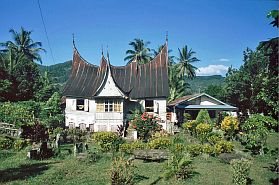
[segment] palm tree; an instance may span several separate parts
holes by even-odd
[[[40,46],[42,46],[41,42],[34,42],[31,38],[30,36],[32,32],[30,31],[25,30],[22,26],[20,32],[16,32],[13,28],[9,31],[12,35],[14,42],[10,41],[8,41],[5,43],[1,45],[7,47],[5,48],[11,51],[16,52],[17,55],[19,55],[18,58],[20,58],[23,56],[32,61],[37,61],[41,63],[42,63],[41,57],[39,53],[41,51],[46,51]]]
[[[180,77],[184,77],[185,76],[191,79],[196,76],[196,73],[197,67],[193,66],[192,63],[200,61],[200,60],[193,56],[193,55],[197,53],[191,50],[193,49],[188,50],[188,48],[186,44],[181,51],[178,47],[179,53],[179,57],[177,58],[178,62],[179,73]]]
[[[145,42],[141,39],[134,39],[134,41],[130,42],[129,45],[130,45],[134,48],[131,50],[127,50],[126,53],[128,56],[123,60],[128,61],[127,65],[128,64],[135,60],[140,64],[143,64],[149,62],[151,59],[150,48],[147,48],[147,45],[151,43],[149,42]]]
[[[30,62],[38,61],[42,64],[41,59],[39,52],[42,51],[46,51],[40,46],[42,46],[41,42],[34,42],[31,38],[30,36],[32,32],[31,31],[27,31],[23,28],[21,26],[21,29],[19,33],[13,29],[9,30],[12,35],[13,39],[13,41],[8,41],[4,43],[0,43],[0,45],[2,48],[0,51],[0,66],[4,69],[10,74],[12,74],[13,69],[21,62],[25,61],[32,61]]]
[[[178,65],[171,65],[173,66],[169,66],[168,74],[169,86],[169,91],[170,93],[168,98],[168,102],[170,102],[177,98],[182,97],[184,94],[185,96],[185,88],[187,88],[190,86],[185,82],[182,81],[186,80],[182,78],[177,75],[178,73]]]

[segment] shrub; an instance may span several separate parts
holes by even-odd
[[[201,109],[198,114],[196,118],[196,121],[199,125],[199,123],[203,123],[212,124],[212,121],[207,110],[205,109]]]
[[[245,121],[243,125],[242,124],[242,129],[244,133],[242,139],[246,145],[247,148],[252,150],[253,153],[258,154],[258,153],[263,154],[263,148],[266,142],[267,136],[269,133],[269,131],[266,125],[267,123],[263,120],[264,117],[258,114],[254,114],[256,115],[253,115]]]
[[[66,130],[66,134],[69,141],[70,140],[75,143],[80,142],[84,142],[86,140],[86,136],[87,132],[79,129],[73,128],[74,129],[70,129]],[[62,134],[62,138],[64,134],[65,136],[65,133],[61,132]]]
[[[13,146],[14,141],[10,138],[6,137],[0,137],[0,149],[11,149]]]
[[[204,142],[209,134],[212,130],[212,128],[209,124],[205,123],[201,123],[197,125],[196,130],[197,135],[199,139],[203,142]]]
[[[214,146],[214,151],[216,155],[217,153],[217,155],[221,153],[229,153],[233,151],[234,147],[233,143],[225,140],[220,140],[222,141],[218,141]]]
[[[145,144],[143,142],[139,141],[134,141],[136,142],[129,143],[125,143],[120,145],[119,150],[122,152],[127,153],[129,154],[134,152],[132,151],[139,149],[143,149],[145,148]]]
[[[183,124],[182,127],[187,130],[193,135],[195,135],[196,131],[196,128],[198,124],[199,123],[194,120],[191,121],[189,121]]]
[[[15,140],[14,144],[14,148],[15,150],[19,150],[23,149],[28,146],[28,142],[26,140],[20,139],[16,139],[18,140]]]
[[[222,122],[221,125],[221,130],[225,131],[226,135],[230,136],[228,137],[231,138],[235,135],[235,131],[239,129],[238,128],[239,123],[237,119],[237,118],[230,116],[226,116]]]
[[[105,152],[109,151],[113,149],[118,150],[119,145],[121,144],[122,140],[118,135],[112,132],[96,132],[98,133],[94,133],[93,136],[92,135],[94,141],[99,145],[101,150]]]
[[[237,185],[246,185],[251,165],[251,163],[250,161],[245,159],[237,160],[236,159],[231,161],[231,165],[233,176],[233,183]]]
[[[149,143],[148,141],[148,148],[153,149],[164,149],[168,148],[171,144],[171,142],[169,138],[158,138],[153,140],[152,139]]]
[[[213,145],[222,140],[222,137],[220,135],[216,134],[211,134],[213,135],[210,135],[207,139],[209,143]]]
[[[130,185],[134,184],[134,179],[135,175],[134,172],[134,167],[131,161],[127,161],[122,157],[118,157],[113,160],[110,171],[110,181],[112,185]]]
[[[190,153],[191,156],[196,156],[200,155],[203,151],[202,145],[200,144],[191,144],[186,146],[186,150]]]
[[[159,119],[151,114],[145,112],[140,116],[139,114],[135,114],[130,122],[130,127],[131,127],[137,130],[138,134],[140,139],[143,139],[147,140],[152,134],[153,133],[161,130],[162,126],[158,124]]]
[[[164,174],[164,178],[167,179],[171,179],[169,178],[174,177],[177,179],[186,179],[190,177],[193,173],[192,160],[187,156],[179,156],[175,155],[173,156],[172,156],[168,163],[166,170]]]
[[[214,153],[214,147],[209,144],[204,144],[202,147],[202,152],[206,154],[209,154],[210,155]]]

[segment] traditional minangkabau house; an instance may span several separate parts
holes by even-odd
[[[64,87],[62,94],[65,100],[66,105],[65,110],[65,126],[71,128],[80,127],[82,130],[88,128],[92,131],[116,131],[119,125],[127,123],[127,116],[132,110],[139,109],[159,117],[163,128],[166,129],[166,112],[167,98],[169,94],[168,75],[168,48],[166,43],[158,55],[152,60],[145,64],[140,64],[135,60],[125,66],[114,66],[110,64],[110,60],[102,55],[99,67],[89,63],[81,57],[74,44],[72,68],[69,79]]]

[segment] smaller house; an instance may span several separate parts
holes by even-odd
[[[232,106],[217,99],[205,93],[200,93],[202,94],[197,94],[184,96],[180,98],[176,99],[166,105],[171,110],[171,112],[176,113],[178,123],[183,123],[183,119],[184,119],[183,115],[184,113],[188,113],[190,114],[192,119],[195,120],[198,114],[201,109],[207,109],[209,114],[211,118],[217,118],[217,117],[219,113],[224,111],[229,112],[233,112],[237,111],[237,107]]]

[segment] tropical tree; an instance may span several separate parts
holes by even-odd
[[[134,41],[130,42],[129,45],[131,45],[133,49],[131,49],[126,51],[127,56],[123,59],[126,61],[128,61],[128,64],[135,60],[140,64],[143,64],[148,62],[152,59],[150,51],[150,48],[146,47],[151,43],[149,42],[145,42],[141,39],[134,39]]]
[[[35,61],[41,62],[40,52],[45,50],[40,46],[42,46],[41,42],[34,42],[31,37],[31,31],[27,31],[23,28],[21,28],[20,32],[17,32],[13,29],[10,30],[13,40],[2,43],[0,43],[0,66],[3,74],[6,73],[5,81],[2,81],[0,85],[0,89],[2,89],[2,93],[6,94],[3,99],[4,101],[7,100],[11,101],[26,100],[33,99],[37,91],[41,89],[40,80],[40,76],[37,64],[36,65]],[[5,92],[8,90],[10,92]]]
[[[188,48],[186,44],[182,49],[179,49],[178,47],[179,53],[179,57],[177,58],[178,62],[179,75],[182,76],[180,77],[186,76],[186,77],[191,79],[196,76],[196,73],[197,67],[194,66],[193,63],[200,61],[200,60],[193,56],[197,53],[191,50],[193,49],[188,50]]]
[[[170,93],[168,98],[168,102],[170,102],[177,98],[182,97],[185,93],[185,86],[187,89],[187,83],[182,81],[184,81],[184,79],[178,76],[178,66],[176,65],[171,65],[173,66],[169,66],[168,74],[169,86],[169,91]],[[189,85],[188,86],[189,88]]]
[[[3,44],[8,50],[16,52],[19,55],[23,56],[32,61],[38,61],[41,63],[42,61],[39,52],[44,51],[45,51],[42,47],[42,43],[40,42],[34,42],[31,37],[30,34],[31,36],[32,31],[27,31],[22,26],[20,32],[15,31],[14,29],[10,29],[10,31],[9,31],[12,35],[12,37],[14,41],[7,41],[7,42]]]

